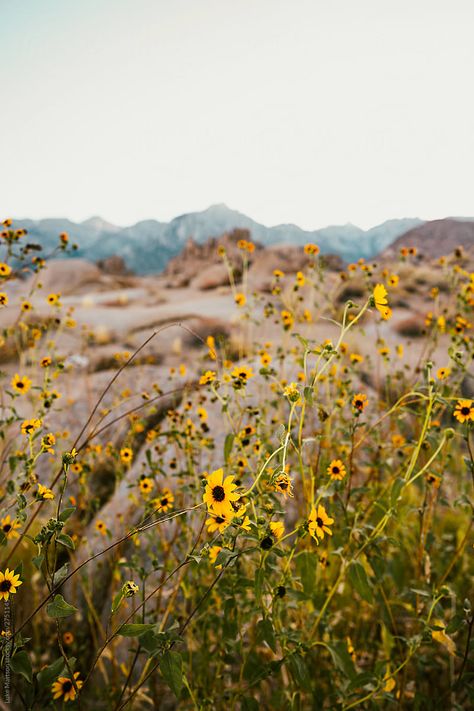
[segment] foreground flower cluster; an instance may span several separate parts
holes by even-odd
[[[468,708],[472,700],[472,515],[474,503],[474,404],[469,391],[473,355],[472,316],[474,277],[467,255],[457,253],[429,263],[434,278],[429,290],[426,269],[414,248],[403,248],[395,264],[367,264],[363,259],[339,272],[327,270],[316,244],[305,245],[301,269],[292,275],[275,268],[268,290],[251,292],[246,274],[256,248],[248,235],[237,240],[238,264],[220,247],[239,321],[237,340],[209,333],[193,362],[177,362],[157,377],[142,352],[118,352],[87,419],[68,432],[68,377],[77,378],[59,344],[64,333],[75,332],[87,349],[93,337],[87,328],[78,329],[72,308],[64,306],[59,291],[41,295],[40,281],[19,299],[11,287],[22,269],[40,277],[45,262],[25,239],[25,232],[4,221],[0,270],[0,307],[13,315],[0,336],[5,350],[1,409],[0,603],[2,607],[2,671],[19,708],[131,708],[234,709]],[[408,296],[424,309],[421,325],[402,316]],[[58,253],[71,248],[65,233],[58,240]],[[35,316],[39,302],[52,311],[47,318]],[[134,393],[143,369],[146,388]]]

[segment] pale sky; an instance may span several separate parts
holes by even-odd
[[[96,214],[122,226],[146,218],[166,219],[222,201],[267,225],[290,221],[308,229],[349,222],[368,227],[393,217],[417,216],[428,219],[452,215],[474,215],[472,172],[474,168],[474,0],[0,0],[0,218],[61,216],[80,221]]]

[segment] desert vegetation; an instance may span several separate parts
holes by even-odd
[[[5,220],[1,234],[0,285],[1,406],[0,417],[0,586],[4,701],[19,709],[272,709],[468,709],[473,703],[472,631],[474,462],[473,337],[474,270],[471,252],[463,249],[420,261],[417,248],[408,243],[386,258],[344,265],[321,257],[315,243],[295,251],[260,249],[243,230],[212,243],[212,272],[186,298],[181,266],[156,279],[125,274],[115,279],[70,259],[67,279],[53,264],[72,249],[73,236],[63,233],[47,256],[29,243],[27,233]],[[189,266],[189,279],[202,276]]]

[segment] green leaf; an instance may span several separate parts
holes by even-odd
[[[56,536],[56,538],[57,542],[66,547],[72,550],[75,550],[75,545],[72,539],[66,534],[62,533]]]
[[[77,612],[77,608],[71,605],[65,601],[62,595],[58,594],[54,598],[52,603],[47,605],[47,613],[50,617],[57,618],[62,618],[70,616]]]
[[[163,656],[160,662],[160,669],[162,676],[178,700],[180,696],[183,686],[182,658],[180,654],[169,649]]]
[[[367,602],[372,603],[373,601],[373,597],[372,590],[369,583],[366,572],[362,564],[357,561],[353,561],[350,566],[348,576],[352,585],[361,597]]]
[[[274,653],[276,653],[276,641],[275,634],[273,626],[271,619],[267,617],[261,620],[257,624],[257,639],[260,641],[265,641],[269,646]]]
[[[297,686],[307,691],[311,691],[311,678],[305,661],[303,657],[297,653],[293,653],[286,659],[286,663]]]
[[[332,644],[327,643],[326,646],[330,652],[336,667],[342,672],[351,680],[356,677],[356,671],[351,657],[348,652],[347,647],[342,641],[338,643]]]
[[[313,388],[309,386],[305,386],[303,391],[304,397],[305,400],[307,404],[311,406],[314,404],[313,395]]]
[[[400,497],[401,492],[406,483],[404,479],[398,477],[394,482],[391,488],[390,499],[390,503],[392,507],[396,504]]]
[[[224,444],[224,459],[227,464],[229,457],[232,450],[234,440],[234,436],[231,432],[226,436]]]
[[[76,508],[77,507],[67,507],[61,512],[59,516],[59,520],[63,522],[67,521],[71,515],[75,512]]]
[[[149,630],[151,630],[156,626],[153,624],[140,624],[125,624],[121,626],[117,633],[122,636],[129,637],[134,637],[139,636]]]
[[[112,604],[111,613],[112,614],[113,614],[117,611],[121,604],[124,596],[122,590],[120,590],[114,597]]]
[[[22,650],[17,652],[10,660],[10,666],[13,671],[24,676],[26,680],[30,683],[32,683],[32,668],[30,660],[28,655],[26,651]]]
[[[54,575],[54,582],[55,586],[60,584],[67,576],[69,571],[69,563],[67,562],[56,571]]]
[[[35,556],[32,559],[32,561],[35,566],[38,570],[40,570],[44,560],[44,556],[42,553],[41,555]]]
[[[37,679],[38,685],[40,690],[50,689],[51,684],[62,674],[65,667],[64,659],[61,657],[58,659],[49,666],[37,673]]]

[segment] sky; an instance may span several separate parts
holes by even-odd
[[[66,217],[79,221],[96,214],[120,226],[151,218],[164,220],[222,202],[269,226],[290,221],[306,229],[351,222],[366,228],[394,217],[474,216],[472,177],[474,162],[474,44],[472,40],[474,5],[470,0],[11,0],[0,0],[0,217]]]

